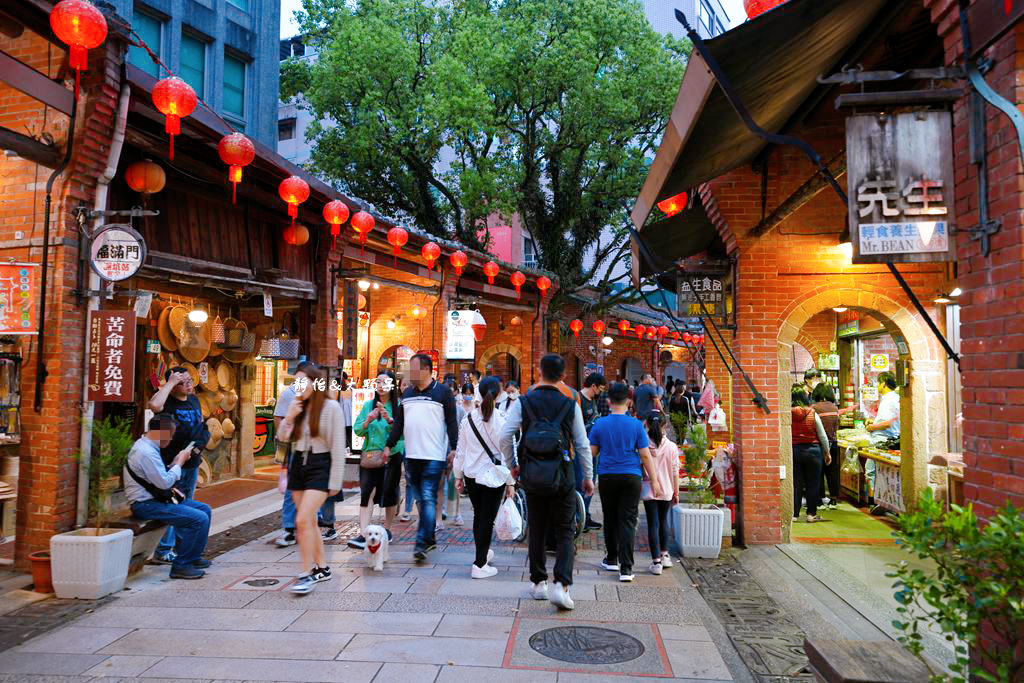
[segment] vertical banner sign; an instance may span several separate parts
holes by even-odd
[[[733,323],[734,308],[733,304],[735,273],[733,261],[723,259],[719,260],[687,259],[679,264],[677,296],[677,312],[679,316],[697,316],[698,321],[706,315],[718,320],[722,324],[729,325]]]
[[[859,114],[848,117],[846,126],[849,217],[854,263],[911,262],[937,262],[954,260],[954,218],[950,210],[954,194],[952,117],[949,111],[918,111],[892,114]]]
[[[358,416],[367,402],[372,402],[376,391],[372,388],[365,388],[352,388],[352,399],[351,414],[354,418]],[[364,438],[358,435],[353,432],[351,449],[354,451],[361,451],[364,443]],[[371,379],[366,382],[370,383]]]
[[[37,264],[16,263],[0,264],[0,334],[8,335],[23,334],[37,334],[36,309]]]
[[[90,401],[129,402],[134,401],[134,382],[136,317],[134,311],[92,311],[89,320],[88,371],[88,397]]]
[[[359,295],[355,281],[345,280],[345,285],[342,318],[343,339],[341,344],[342,348],[342,355],[344,359],[356,359],[358,355],[358,338],[359,316],[358,303]]]
[[[447,360],[475,360],[475,337],[472,327],[475,310],[454,310],[448,312],[447,319],[445,356]]]
[[[264,316],[272,318],[273,316],[273,309],[272,296],[269,292],[263,291],[263,300]]]

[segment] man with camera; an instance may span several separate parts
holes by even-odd
[[[202,415],[200,403],[196,396],[193,378],[185,368],[179,366],[172,368],[165,373],[165,383],[150,400],[148,406],[154,414],[167,413],[173,418],[177,426],[172,438],[161,450],[164,464],[169,467],[177,454],[187,447],[191,450],[191,455],[181,467],[179,481],[175,484],[188,500],[194,499],[202,453],[210,439],[210,434]],[[153,560],[157,564],[174,564],[176,540],[175,527],[171,526],[157,548]]]
[[[201,556],[207,545],[212,511],[208,505],[185,497],[184,493],[174,486],[182,477],[182,467],[194,456],[191,441],[174,456],[169,467],[165,466],[160,449],[168,447],[180,426],[172,416],[165,412],[152,417],[148,425],[148,431],[133,444],[124,469],[125,494],[134,516],[140,519],[164,522],[177,530],[178,552],[171,563],[170,579],[200,579],[204,574],[203,569],[211,564]]]

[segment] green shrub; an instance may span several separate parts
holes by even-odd
[[[135,439],[132,435],[132,420],[115,416],[92,421],[92,449],[88,469],[89,492],[88,499],[88,517],[92,526],[103,529],[111,512],[108,506],[110,490],[103,485],[112,478],[120,477]]]
[[[690,480],[686,482],[687,490],[683,497],[684,502],[701,507],[708,505],[712,505],[717,501],[714,495],[710,490],[710,473],[705,475],[707,460],[708,439],[705,424],[695,424],[690,426],[686,433],[686,442],[682,445],[685,457],[685,468]]]

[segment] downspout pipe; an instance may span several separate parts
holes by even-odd
[[[76,522],[78,526],[83,526],[87,521],[88,510],[89,474],[91,459],[92,435],[92,426],[94,414],[94,402],[88,400],[88,365],[83,361],[82,378],[82,407],[79,452],[80,452],[77,488],[77,507]],[[131,93],[123,65],[121,77],[122,82],[114,130],[105,169],[98,179],[93,209],[97,213],[106,209],[110,184],[117,171],[124,143],[127,118]],[[87,288],[90,293],[87,298],[86,321],[91,312],[99,309],[99,297],[91,294],[100,288],[100,278],[93,268],[88,268],[88,284]],[[83,350],[88,348],[89,338],[89,324],[85,322],[83,338]],[[93,231],[104,224],[104,217],[98,215]],[[81,253],[79,258],[86,258]]]

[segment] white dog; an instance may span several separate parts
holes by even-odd
[[[387,532],[383,526],[374,524],[367,526],[363,533],[366,543],[364,550],[364,556],[367,562],[367,566],[372,568],[375,571],[382,571],[384,563],[389,560],[389,540]]]

